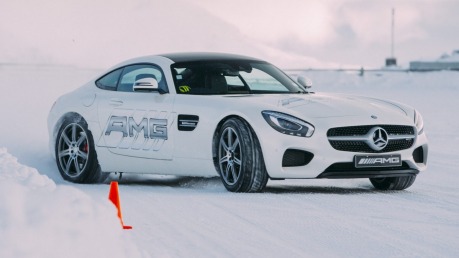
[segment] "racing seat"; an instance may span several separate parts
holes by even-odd
[[[205,80],[206,87],[211,89],[212,94],[227,94],[228,92],[228,87],[227,82],[225,76],[224,76],[220,74],[208,74],[206,77],[206,82]]]

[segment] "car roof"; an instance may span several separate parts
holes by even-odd
[[[121,67],[134,64],[147,63],[154,63],[160,65],[164,65],[168,66],[174,63],[181,62],[218,61],[248,61],[261,62],[265,63],[267,62],[260,59],[240,55],[223,53],[205,52],[184,52],[182,53],[172,53],[155,55],[143,56],[130,59],[126,60],[111,67],[102,74],[102,76],[112,71]]]
[[[182,53],[174,53],[162,54],[158,55],[169,59],[175,62],[183,62],[206,61],[225,61],[233,60],[256,61],[264,61],[259,59],[240,55],[224,53],[204,52],[184,52]]]

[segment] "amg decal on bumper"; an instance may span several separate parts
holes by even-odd
[[[356,168],[369,167],[385,167],[400,166],[402,165],[401,156],[399,155],[380,155],[376,156],[355,156],[355,166]]]

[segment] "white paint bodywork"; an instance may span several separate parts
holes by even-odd
[[[62,118],[71,113],[76,113],[86,120],[92,133],[99,162],[103,171],[110,172],[149,173],[175,175],[202,176],[213,176],[218,175],[213,164],[212,149],[214,135],[220,122],[230,116],[237,116],[247,121],[259,139],[267,171],[271,178],[315,178],[334,162],[353,162],[356,153],[335,150],[330,144],[326,135],[329,128],[347,126],[389,124],[414,126],[414,109],[403,104],[363,97],[334,94],[311,93],[307,94],[229,95],[196,95],[176,94],[170,67],[174,62],[167,58],[159,56],[150,56],[129,60],[111,68],[107,72],[129,64],[140,63],[152,63],[162,68],[170,93],[160,94],[156,92],[119,92],[99,89],[93,80],[74,91],[59,98],[50,112],[48,120],[51,153],[54,153],[55,140]],[[109,142],[103,137],[109,117],[114,114],[141,118],[146,117],[167,119],[168,139],[162,142],[154,141],[148,143],[138,142],[123,143],[124,148],[113,148],[117,144]],[[315,127],[315,131],[311,138],[293,136],[282,134],[273,129],[264,119],[260,113],[265,110],[276,111],[291,115],[306,121]],[[305,150],[314,154],[313,160],[307,166],[291,167],[282,167],[282,156],[287,149]],[[427,145],[427,136],[423,133],[418,135],[412,148],[395,152],[413,168],[422,171],[427,167],[422,163],[416,163],[413,159],[413,152],[418,146]],[[177,114],[199,115],[199,123],[194,131],[179,131],[177,127]],[[138,147],[146,145],[151,146],[145,150]],[[114,100],[119,100],[118,105],[110,102]],[[371,118],[373,114],[377,119]]]

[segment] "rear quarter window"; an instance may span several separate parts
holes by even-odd
[[[109,73],[97,80],[96,83],[97,87],[107,90],[116,90],[119,80],[123,68],[120,68]]]

